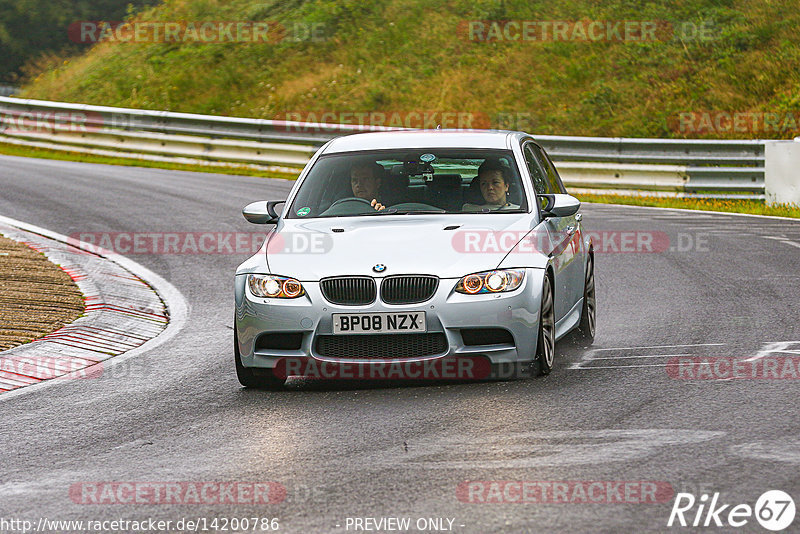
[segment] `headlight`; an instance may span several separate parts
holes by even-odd
[[[518,269],[507,269],[503,270],[495,270],[471,274],[464,277],[459,281],[455,289],[456,292],[467,294],[477,294],[496,293],[512,291],[518,288],[522,283],[524,276],[524,270]]]
[[[296,279],[281,276],[269,275],[250,274],[248,277],[248,284],[251,291],[256,297],[281,298],[296,298],[304,294],[304,290],[300,282]]]

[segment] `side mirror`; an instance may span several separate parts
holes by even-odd
[[[539,196],[547,200],[547,204],[542,207],[542,214],[544,218],[555,217],[567,217],[576,214],[580,207],[581,203],[577,198],[567,194],[547,194]]]
[[[249,204],[243,208],[242,213],[245,219],[249,222],[255,224],[276,224],[279,218],[279,216],[275,210],[275,206],[279,204],[285,203],[285,201],[259,201]]]

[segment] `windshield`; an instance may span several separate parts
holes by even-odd
[[[303,218],[424,213],[466,213],[485,214],[527,211],[527,202],[512,152],[504,150],[470,149],[416,149],[399,151],[379,151],[337,154],[320,157],[303,182],[287,214],[286,218]]]

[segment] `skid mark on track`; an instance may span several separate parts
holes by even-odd
[[[690,344],[668,345],[643,346],[633,347],[609,348],[604,348],[594,349],[593,352],[609,351],[632,350],[654,349],[677,348],[688,347],[711,346],[719,346],[726,345],[723,343],[706,343],[702,344]]]
[[[784,342],[780,342],[766,343],[763,349],[752,357],[745,360],[749,362],[756,361],[772,354],[781,354],[800,355],[800,341],[788,341]]]
[[[632,359],[664,358],[683,357],[693,356],[693,354],[682,353],[684,354],[663,354],[643,355],[621,356],[613,356],[593,357],[592,361]]]
[[[776,236],[762,235],[761,238],[777,241],[781,243],[795,247],[800,248],[800,243],[792,241],[786,236]]]
[[[712,358],[725,357],[741,358],[744,362],[752,362],[773,355],[785,355],[800,356],[800,341],[780,341],[776,342],[763,342],[754,354],[745,347],[734,346],[722,343],[691,344],[683,345],[664,345],[633,347],[601,348],[591,350],[585,353],[580,360],[569,365],[568,370],[589,370],[631,368],[661,368],[672,367],[682,365],[678,363],[669,363],[673,358],[690,357]],[[713,349],[715,353],[710,353],[709,349]],[[665,349],[682,349],[680,350],[663,350]],[[661,359],[656,363],[649,363]]]
[[[766,441],[760,441],[732,446],[730,447],[730,451],[734,454],[754,459],[769,461],[774,461],[793,464],[800,465],[800,440],[796,439],[783,439],[770,442]]]
[[[652,361],[658,359],[669,359],[677,357],[701,356],[711,348],[716,347],[726,347],[725,343],[703,343],[701,344],[686,344],[601,348],[591,350],[584,354],[581,360],[570,365],[567,369],[576,370],[659,367],[666,367],[670,365],[666,361],[657,363],[643,363],[647,361]],[[635,363],[634,360],[641,360],[641,363]]]
[[[677,429],[635,429],[631,430],[599,430],[512,432],[503,431],[490,435],[475,436],[446,434],[425,436],[407,441],[407,450],[401,445],[393,449],[369,453],[357,458],[350,458],[360,465],[381,468],[391,467],[401,469],[484,469],[531,468],[536,469],[547,466],[602,464],[628,461],[652,456],[668,448],[672,448],[705,442],[723,437],[726,432]]]

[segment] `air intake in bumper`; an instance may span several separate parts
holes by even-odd
[[[264,350],[300,350],[302,346],[303,332],[281,332],[279,333],[268,333],[260,335],[257,339],[254,346],[255,351]]]
[[[320,356],[339,359],[397,359],[433,356],[445,353],[448,347],[447,340],[444,333],[409,334],[380,334],[358,335],[321,335],[316,338],[316,351]]]
[[[466,346],[499,345],[514,345],[514,340],[512,334],[508,330],[501,328],[475,328],[473,329],[461,329],[461,333],[463,341]]]

